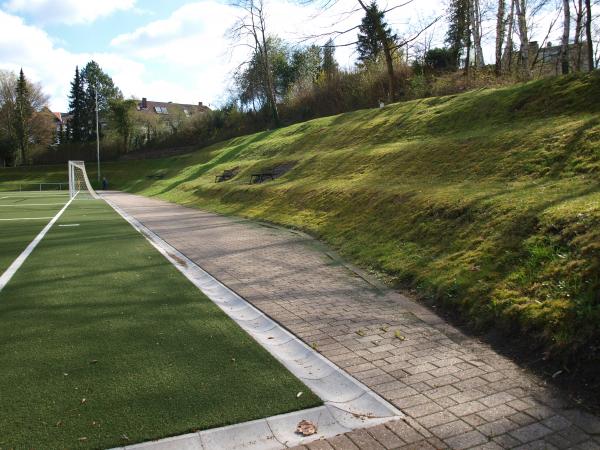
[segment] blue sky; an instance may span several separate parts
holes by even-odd
[[[231,76],[236,67],[247,58],[247,50],[231,42],[225,34],[240,15],[240,11],[221,0],[60,0],[0,0],[0,69],[17,71],[22,67],[29,79],[41,84],[49,99],[50,109],[65,112],[69,87],[76,65],[82,66],[93,58],[111,75],[126,97],[146,97],[153,100],[192,103],[200,101],[213,106],[221,105],[226,98]],[[323,13],[313,4],[291,0],[266,0],[268,31],[296,44],[308,35],[321,34],[326,30],[349,28],[359,23],[362,16],[355,0],[338,0],[334,7]],[[400,35],[408,36],[433,17],[444,14],[446,0],[417,0],[388,14],[388,21]],[[411,50],[416,52],[425,45],[437,46],[442,43],[446,25],[441,21],[415,42]],[[336,56],[342,67],[354,64],[353,47],[342,47],[337,50]],[[352,42],[357,37],[352,33],[338,39],[336,43]],[[489,40],[490,32],[486,41],[487,54],[491,56],[493,45]],[[393,6],[400,1],[382,1],[382,6]],[[493,30],[494,23],[492,19],[485,27]]]

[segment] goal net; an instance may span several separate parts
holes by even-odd
[[[85,167],[85,163],[82,161],[69,161],[68,165],[69,175],[69,194],[71,199],[77,195],[91,198],[98,199],[99,197],[94,190],[91,185],[88,178]]]

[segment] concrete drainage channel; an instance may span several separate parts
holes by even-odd
[[[279,449],[304,444],[322,438],[328,438],[360,428],[370,427],[405,417],[401,412],[361,383],[350,376],[213,277],[133,217],[105,198],[106,202],[137,230],[162,254],[197,287],[309,388],[324,401],[323,406],[229,426],[125,447],[123,449],[165,450],[178,449],[194,450],[231,449]],[[301,420],[307,420],[317,425],[317,433],[306,437],[295,432]]]

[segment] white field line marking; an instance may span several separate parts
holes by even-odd
[[[18,257],[13,262],[0,277],[0,293],[10,280],[43,238],[75,198],[74,196],[63,207],[50,221]]]
[[[30,220],[46,220],[54,218],[52,217],[26,217],[24,218],[8,218],[0,219],[0,221],[11,221]]]
[[[62,225],[58,225],[58,227],[77,227],[81,225],[79,224],[60,224]]]
[[[1,205],[0,203],[0,207],[19,207],[38,206],[49,206],[64,205],[64,203],[60,202],[62,203],[47,203],[27,204],[17,204]]]

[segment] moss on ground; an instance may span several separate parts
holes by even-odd
[[[305,230],[328,242],[364,267],[385,273],[395,285],[416,288],[423,295],[458,312],[482,330],[493,325],[509,333],[522,332],[555,356],[583,355],[596,359],[600,340],[600,106],[600,77],[599,73],[552,78],[500,89],[476,91],[454,96],[425,99],[318,119],[225,142],[189,154],[162,160],[109,163],[105,170],[114,187],[195,207],[267,220]],[[277,181],[248,185],[250,174],[285,163],[294,163],[294,168]],[[214,175],[237,166],[241,172],[231,181],[214,184]],[[3,178],[18,178],[18,170]],[[26,176],[35,178],[34,171],[28,170]]]

